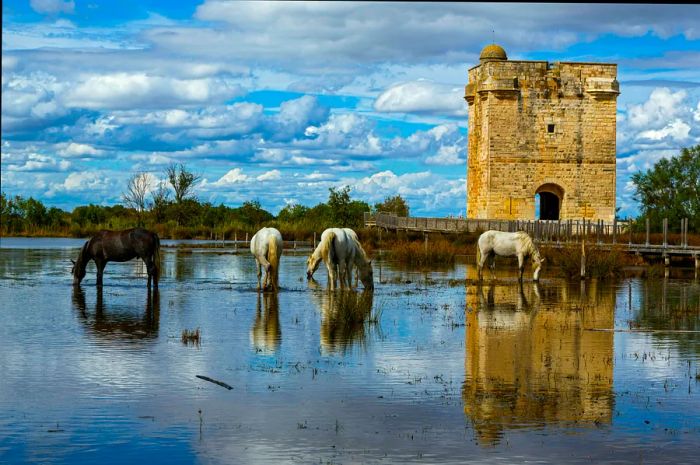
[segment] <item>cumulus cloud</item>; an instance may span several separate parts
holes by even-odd
[[[256,180],[261,181],[268,181],[277,180],[281,179],[281,173],[280,171],[275,169],[264,173],[256,177]]]
[[[153,76],[143,73],[116,73],[93,76],[89,77],[65,93],[66,106],[93,109],[113,109],[171,107],[175,104],[198,104],[221,101],[242,95],[244,91],[240,85],[225,79],[206,78],[202,79],[179,79],[157,76]]]
[[[210,185],[214,187],[227,187],[239,183],[245,183],[251,178],[247,175],[243,174],[243,170],[239,168],[235,168],[229,171],[215,182],[211,183]],[[202,184],[206,186],[209,184],[204,181]]]
[[[378,96],[374,103],[374,109],[379,112],[422,113],[429,113],[459,115],[467,115],[466,103],[463,98],[464,88],[444,84],[440,84],[425,80],[420,81],[408,82],[394,85],[387,89]]]
[[[288,139],[303,134],[305,129],[309,126],[319,124],[326,120],[329,114],[329,110],[327,107],[320,105],[316,96],[305,95],[299,98],[290,100],[283,102],[280,106],[279,112],[272,118],[270,136],[273,140]]]
[[[683,90],[673,92],[668,88],[656,88],[652,92],[648,100],[642,104],[637,105],[633,105],[629,108],[628,115],[629,124],[633,128],[643,128],[652,127],[657,128],[665,125],[682,111],[682,104],[687,96],[687,92]]]
[[[59,154],[64,157],[72,157],[81,158],[100,157],[106,153],[102,150],[98,149],[88,144],[71,142],[67,143],[61,143],[56,145]]]
[[[378,202],[391,195],[400,195],[409,201],[410,205],[415,206],[415,212],[427,212],[445,209],[453,210],[456,205],[466,205],[466,178],[448,179],[427,171],[397,175],[390,170],[386,170],[358,180],[352,184],[355,191],[363,194],[374,202]]]
[[[74,13],[75,4],[73,0],[68,1],[58,0],[30,0],[30,5],[32,9],[38,13],[43,14],[72,13]]]
[[[642,131],[639,135],[640,138],[658,141],[668,137],[677,142],[681,142],[687,139],[689,135],[691,127],[679,119],[675,119],[660,130],[650,130]]]

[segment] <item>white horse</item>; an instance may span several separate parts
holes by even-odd
[[[491,260],[489,267],[493,278],[495,267],[495,255],[504,256],[517,256],[518,260],[519,276],[521,282],[523,278],[524,264],[527,257],[531,258],[534,270],[533,277],[533,281],[538,281],[541,265],[544,261],[529,235],[522,231],[510,233],[493,230],[490,230],[483,233],[478,239],[477,254],[477,263],[478,279],[482,280],[482,269],[487,260],[490,256]]]
[[[337,279],[340,278],[340,286],[352,288],[352,273],[353,265],[357,267],[360,279],[366,289],[373,289],[373,273],[370,260],[361,245],[355,232],[349,228],[328,228],[322,233],[320,242],[307,261],[307,278],[311,279],[322,259],[327,266],[329,287],[331,290],[337,288]]]
[[[258,290],[261,290],[261,284],[262,268],[265,267],[265,278],[262,290],[267,290],[271,287],[276,292],[279,287],[279,263],[283,248],[283,242],[281,234],[277,229],[273,228],[264,227],[257,232],[252,238],[250,242],[250,249],[256,260],[258,265]]]

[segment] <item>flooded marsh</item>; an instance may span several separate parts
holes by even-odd
[[[5,239],[0,240],[0,369],[0,462],[65,464],[145,462],[158,463],[515,463],[696,463],[700,440],[700,283],[692,271],[676,270],[669,277],[578,281],[555,278],[544,266],[539,284],[527,280],[519,286],[515,268],[499,263],[494,281],[486,272],[483,284],[476,283],[473,262],[457,256],[455,265],[430,271],[413,269],[385,258],[373,260],[375,291],[328,291],[324,266],[307,282],[306,259],[311,250],[286,250],[281,260],[279,293],[257,293],[257,266],[246,247],[195,248],[163,247],[159,292],[147,291],[145,266],[139,261],[108,264],[101,292],[95,285],[95,265],[90,264],[81,288],[71,286],[70,265],[83,240]]]

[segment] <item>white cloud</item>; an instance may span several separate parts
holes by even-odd
[[[280,171],[275,169],[264,173],[255,178],[259,181],[266,181],[277,180],[281,179],[281,173]]]
[[[628,119],[629,123],[632,128],[645,128],[649,127],[656,128],[662,127],[678,115],[683,111],[683,106],[681,105],[687,96],[687,92],[683,90],[674,93],[668,88],[656,88],[652,92],[648,100],[642,104],[630,106],[628,113]]]
[[[466,179],[462,178],[454,180],[447,179],[441,176],[426,171],[397,175],[388,170],[357,180],[352,185],[357,192],[361,193],[372,202],[380,201],[388,196],[398,194],[408,200],[413,210],[427,212],[443,209],[454,211],[456,205],[465,205],[466,200]]]
[[[113,173],[101,170],[95,170],[93,171],[78,171],[69,173],[65,179],[61,182],[51,184],[49,189],[45,194],[49,196],[53,196],[59,193],[84,194],[90,195],[94,203],[96,198],[101,201],[118,200],[121,194],[121,192]]]
[[[66,157],[74,157],[78,158],[87,157],[97,157],[102,156],[105,152],[88,144],[71,142],[69,143],[64,143],[56,144],[56,147],[60,155]]]
[[[14,171],[28,171],[33,172],[40,171],[44,172],[49,171],[65,171],[71,167],[71,163],[65,160],[61,160],[45,155],[35,153],[31,153],[26,156],[23,163],[19,164],[10,164],[7,168]]]
[[[657,141],[669,137],[675,141],[680,142],[688,138],[691,128],[690,126],[679,119],[675,119],[663,128],[659,130],[650,130],[644,131],[639,134],[639,137]]]
[[[229,80],[208,78],[200,79],[180,79],[156,76],[152,76],[145,73],[118,73],[90,76],[65,93],[66,106],[93,109],[121,109],[163,107],[171,107],[175,104],[199,104],[226,100],[244,94],[241,85]]]
[[[440,84],[425,80],[416,81],[397,84],[387,89],[378,96],[374,103],[374,110],[381,112],[401,112],[405,113],[416,112],[424,112],[441,114],[462,115],[467,115],[467,105],[463,98],[464,88],[444,84]]]
[[[38,13],[43,14],[70,13],[74,13],[75,5],[73,0],[66,1],[60,0],[30,0],[30,5],[32,9]]]
[[[229,171],[218,180],[212,184],[213,186],[220,187],[230,186],[237,183],[245,183],[251,178],[243,173],[241,168],[235,168]]]
[[[463,165],[466,163],[466,159],[460,157],[460,154],[464,152],[464,148],[453,145],[451,146],[441,146],[436,154],[425,159],[426,164],[433,165]]]

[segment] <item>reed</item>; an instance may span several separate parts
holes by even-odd
[[[465,249],[443,238],[429,238],[427,244],[425,240],[419,241],[409,241],[401,240],[385,244],[387,250],[386,257],[404,264],[415,266],[442,265],[450,265],[454,264],[456,255],[465,253]]]
[[[610,250],[600,249],[592,245],[586,247],[586,273],[588,277],[605,278],[621,276],[625,267],[635,265],[635,260],[619,248],[614,248]],[[581,249],[580,244],[558,248],[544,246],[540,248],[541,254],[546,258],[545,265],[548,269],[557,269],[561,275],[571,278],[580,276],[581,264]]]
[[[191,345],[200,346],[200,329],[198,328],[194,330],[183,329],[181,337],[182,344],[188,345],[193,344]]]

